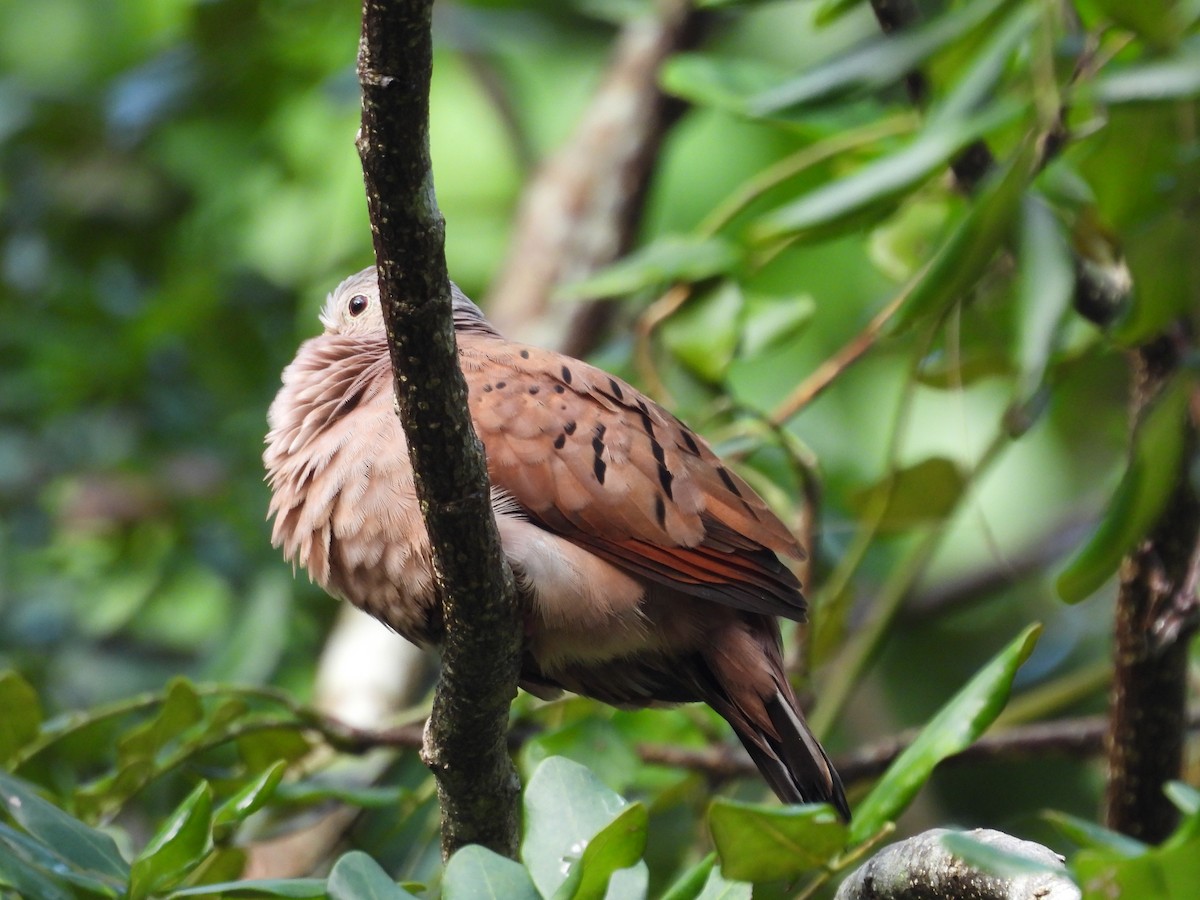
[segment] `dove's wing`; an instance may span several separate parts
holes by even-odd
[[[492,336],[459,332],[460,361],[469,386],[472,416],[486,449],[492,482],[512,494],[541,524],[629,571],[693,595],[751,611],[802,619],[805,605],[795,576],[778,560],[776,553],[802,558],[803,552],[785,526],[743,479],[723,465],[702,438],[628,384],[586,363],[552,352],[505,341]]]

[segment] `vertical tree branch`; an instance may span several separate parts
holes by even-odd
[[[1188,471],[1198,444],[1191,417],[1186,418],[1184,444],[1170,499],[1153,528],[1121,564],[1115,627],[1114,678],[1111,697],[1105,818],[1108,826],[1148,842],[1160,842],[1173,831],[1179,813],[1162,792],[1166,781],[1180,777],[1186,728],[1187,648],[1196,624],[1196,558],[1200,529],[1200,506]],[[1133,419],[1136,428],[1179,366],[1187,346],[1180,327],[1175,333],[1161,336],[1134,351]]]
[[[442,849],[445,856],[466,843],[479,843],[513,858],[517,850],[519,783],[505,744],[508,707],[515,694],[521,638],[516,593],[493,520],[485,459],[468,414],[466,385],[458,366],[444,248],[444,224],[434,194],[428,138],[428,101],[432,65],[431,0],[364,0],[359,72],[363,98],[362,126],[357,143],[362,162],[400,414],[408,443],[443,604],[444,642],[442,671],[422,755],[437,777],[442,813]]]

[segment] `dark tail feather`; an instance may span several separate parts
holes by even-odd
[[[779,737],[764,732],[745,719],[734,724],[735,731],[757,767],[779,798],[786,803],[828,802],[849,822],[851,813],[841,780],[825,752],[789,698],[778,691],[763,704]]]

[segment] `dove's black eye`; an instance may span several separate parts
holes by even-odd
[[[368,304],[368,300],[366,296],[360,294],[354,296],[349,300],[348,307],[349,312],[352,317],[356,317],[366,310]]]

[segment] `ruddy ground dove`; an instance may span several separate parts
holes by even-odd
[[[496,521],[506,557],[530,602],[520,684],[538,696],[552,696],[562,688],[625,708],[703,700],[728,720],[769,784],[784,802],[831,802],[845,818],[850,815],[840,779],[803,718],[783,668],[777,615],[800,620],[806,611],[798,580],[777,556],[803,557],[796,540],[763,500],[687,426],[625,382],[575,358],[505,340],[455,286],[454,318],[460,363],[468,385],[470,413],[486,451]],[[283,386],[270,408],[264,460],[272,493],[273,543],[329,593],[347,599],[419,645],[437,644],[442,626],[429,545],[418,504],[404,434],[393,407],[393,382],[374,267],[348,278],[330,295],[320,316],[325,333],[304,343],[283,374]]]

